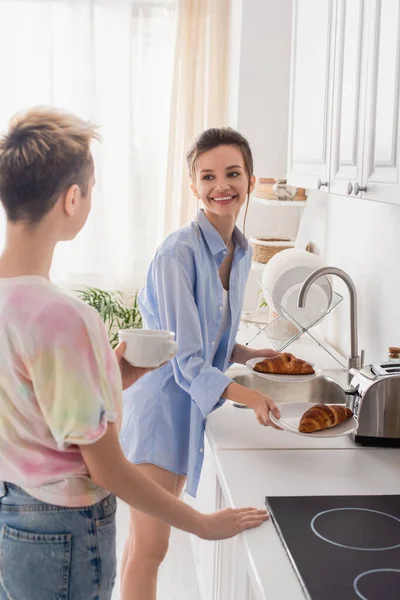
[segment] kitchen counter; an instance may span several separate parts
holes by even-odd
[[[208,416],[206,428],[207,437],[204,472],[201,479],[198,498],[193,505],[207,513],[218,508],[252,506],[263,508],[265,496],[302,496],[400,494],[400,450],[363,448],[354,444],[350,437],[313,439],[263,427],[258,424],[252,410],[234,407],[228,402]],[[209,600],[305,600],[301,586],[275,528],[271,521],[257,529],[245,532],[232,541],[219,542],[213,551],[207,543],[193,541],[196,566],[203,587],[202,598]],[[291,352],[322,367],[325,374],[346,385],[346,373],[333,359],[314,344],[303,339],[289,347]],[[261,348],[263,340],[260,335],[256,342]]]
[[[299,450],[316,449],[346,449],[358,451],[363,448],[354,443],[349,436],[334,438],[314,438],[292,434],[286,431],[279,431],[269,427],[263,427],[257,421],[253,410],[245,408],[236,408],[228,400],[223,406],[209,415],[207,420],[206,431],[209,444],[214,452],[222,450],[258,450],[295,449]]]
[[[232,507],[253,506],[263,508],[266,495],[292,496],[400,494],[400,449],[363,449],[363,451],[349,450],[304,450],[300,452],[296,450],[218,451],[214,453],[214,460],[218,477],[226,503]],[[254,596],[259,600],[304,600],[304,595],[286,552],[272,522],[267,522],[257,529],[240,534],[240,542],[243,547]]]
[[[293,448],[301,449],[322,448],[355,449],[360,448],[348,437],[321,439],[294,435],[284,431],[280,431],[260,426],[255,417],[254,411],[246,408],[239,408],[226,401],[222,407],[208,415],[206,429],[208,440],[213,451],[224,450],[284,449]],[[347,379],[346,370],[341,368],[335,360],[325,352],[314,342],[304,336],[290,346],[289,351],[300,357],[317,365],[323,369],[323,374],[335,380],[345,388]],[[244,365],[235,365],[226,373],[231,376],[249,372]],[[237,340],[241,343],[250,338],[255,333],[248,328],[240,332]],[[262,333],[253,343],[251,347],[266,347],[267,343]],[[344,361],[333,349],[329,348],[333,355]]]

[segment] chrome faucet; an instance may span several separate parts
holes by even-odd
[[[298,296],[298,307],[304,307],[309,289],[314,282],[320,277],[328,275],[336,275],[344,281],[348,288],[350,295],[350,318],[351,340],[351,351],[348,360],[348,383],[350,383],[351,378],[355,371],[363,368],[364,354],[362,349],[359,355],[358,346],[358,333],[357,310],[357,298],[356,289],[354,283],[348,274],[342,270],[335,267],[322,267],[311,273],[303,283]]]

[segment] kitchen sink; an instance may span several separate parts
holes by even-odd
[[[346,395],[341,385],[330,377],[321,375],[314,379],[304,382],[286,383],[265,379],[246,370],[246,372],[234,373],[233,368],[231,373],[227,373],[235,382],[248,388],[257,390],[272,397],[276,403],[291,402],[307,402],[337,404],[346,404]]]

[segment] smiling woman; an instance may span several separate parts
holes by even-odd
[[[246,200],[247,193],[249,192],[249,178],[244,163],[243,157],[239,148],[235,146],[220,146],[200,156],[197,161],[197,174],[194,182],[192,188],[207,209],[216,214],[225,215],[223,211],[225,207],[235,207],[238,213]],[[213,169],[208,168],[212,163]]]
[[[148,476],[179,497],[187,477],[186,493],[196,496],[204,457],[204,430],[207,416],[222,404],[226,398],[241,402],[253,409],[260,424],[271,425],[269,411],[279,414],[272,399],[256,391],[245,388],[232,381],[225,372],[231,362],[245,362],[254,356],[254,351],[235,342],[239,325],[246,282],[251,263],[251,250],[245,237],[236,226],[237,215],[254,187],[253,162],[249,143],[239,132],[229,128],[211,128],[198,136],[187,156],[193,192],[204,206],[193,222],[169,235],[157,250],[149,270],[145,287],[138,298],[145,328],[174,331],[178,347],[176,357],[162,368],[147,375],[143,383],[139,383],[125,392],[121,441],[126,457]],[[144,598],[143,590],[148,590],[146,600],[155,600],[158,568],[167,550],[170,530],[161,522],[132,509],[130,535],[126,546],[122,572],[123,598],[134,600]],[[276,352],[266,349],[256,351],[258,356],[272,356]]]
[[[252,154],[245,138],[230,128],[206,130],[197,140],[187,155],[188,170],[191,175],[192,183],[191,187],[198,199],[202,201],[206,209],[219,214],[219,211],[214,211],[212,206],[221,208],[234,206],[235,220],[247,196],[246,210],[244,220],[244,230],[250,196],[255,184],[253,173],[254,167]],[[225,215],[222,211],[221,216]]]

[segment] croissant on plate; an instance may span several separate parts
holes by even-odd
[[[297,358],[290,353],[281,353],[271,358],[266,358],[256,364],[252,369],[261,373],[278,374],[299,375],[314,374],[315,372],[312,365],[301,359]]]
[[[335,405],[317,404],[314,405],[304,413],[300,421],[299,428],[299,432],[304,433],[309,433],[333,427],[345,421],[353,416],[352,410],[343,405]]]

